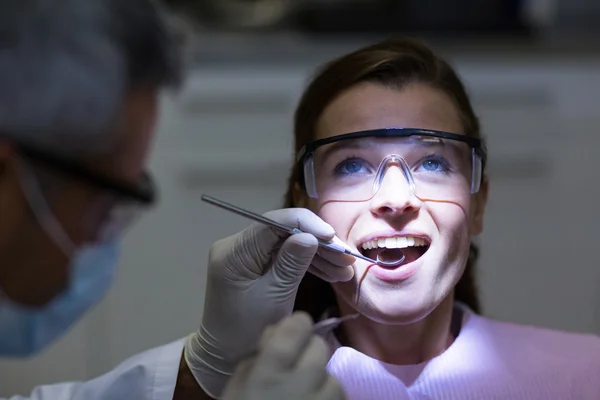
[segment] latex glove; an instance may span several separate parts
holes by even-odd
[[[264,215],[285,225],[297,227],[306,233],[291,235],[257,222],[243,231],[214,243],[210,250],[204,311],[200,329],[186,340],[184,356],[190,370],[203,390],[212,397],[218,398],[239,361],[255,350],[259,339],[264,329],[291,314],[299,284],[309,267],[330,282],[352,280],[354,257],[319,248],[315,236],[327,240],[334,239],[334,229],[309,210],[300,208],[273,210]],[[336,243],[343,243],[337,238]]]
[[[325,368],[329,358],[329,352],[327,346],[321,337],[314,335],[312,331],[312,323],[310,317],[304,313],[296,313],[264,332],[259,348],[258,355],[240,363],[234,375],[225,388],[223,399],[228,400],[339,400],[346,399],[343,390],[337,381],[327,373]]]

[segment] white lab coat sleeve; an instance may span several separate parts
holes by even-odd
[[[35,388],[28,397],[16,396],[1,400],[152,400],[171,400],[173,396],[185,339],[181,339],[160,347],[149,350],[128,359],[109,372],[92,380],[84,382],[71,382],[40,386]]]

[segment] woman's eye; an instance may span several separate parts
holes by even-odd
[[[441,166],[441,164],[436,160],[426,160],[423,164],[424,169],[428,171],[434,171],[438,170]]]
[[[425,171],[430,172],[446,172],[450,170],[448,163],[442,158],[436,157],[432,157],[427,159],[422,162],[421,166]]]
[[[363,173],[368,172],[364,162],[360,160],[354,159],[349,159],[339,164],[336,168],[336,173],[345,174],[352,174]]]

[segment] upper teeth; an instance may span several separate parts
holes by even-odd
[[[424,246],[427,244],[425,239],[417,237],[407,236],[401,237],[395,237],[383,238],[367,241],[362,244],[362,248],[366,250],[380,247],[381,248],[405,248],[415,246]]]

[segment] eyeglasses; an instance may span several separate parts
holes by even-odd
[[[100,190],[105,195],[100,195],[95,203],[91,204],[87,214],[83,216],[82,224],[89,227],[94,233],[94,241],[102,241],[109,240],[122,234],[144,211],[155,203],[157,192],[152,179],[148,173],[144,173],[137,183],[126,182],[110,178],[88,168],[82,164],[30,146],[18,144],[16,149],[22,157],[27,158],[35,162],[49,167],[61,173]],[[44,200],[41,193],[35,195],[35,200],[38,205]]]
[[[133,201],[145,206],[149,206],[155,203],[157,195],[154,183],[149,173],[145,172],[137,183],[126,182],[107,177],[73,160],[67,159],[31,146],[18,144],[17,149],[20,154],[38,163],[44,164],[49,167],[80,181],[84,183]]]
[[[299,152],[297,161],[301,163],[302,177],[307,194],[322,201],[365,201],[371,199],[380,189],[386,176],[397,176],[400,180],[392,180],[399,189],[404,183],[414,195],[423,200],[453,201],[470,194],[477,193],[480,187],[486,156],[486,152],[481,140],[463,135],[431,130],[402,128],[389,128],[350,133],[314,141],[309,143]]]

